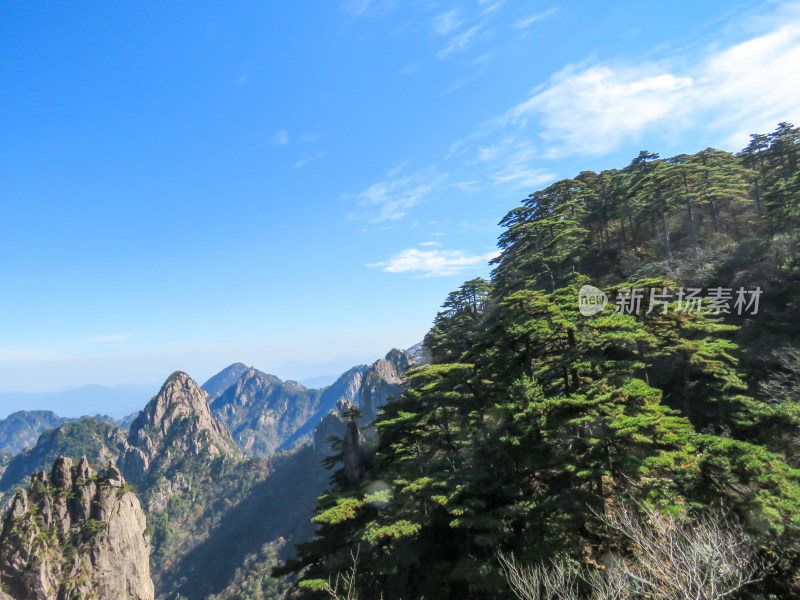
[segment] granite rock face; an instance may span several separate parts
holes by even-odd
[[[122,460],[123,468],[127,476],[139,484],[145,476],[160,475],[187,458],[196,457],[214,458],[219,456],[240,454],[226,427],[211,415],[204,391],[185,373],[178,371],[169,377],[159,392],[132,423],[128,438],[129,448]]]
[[[402,392],[405,381],[404,372],[415,364],[415,359],[410,353],[404,350],[392,349],[385,357],[374,362],[365,375],[360,387],[358,397],[358,406],[363,416],[371,421],[377,414],[379,409],[392,397]]]
[[[99,474],[90,467],[84,456],[75,466],[70,458],[60,457],[55,461],[49,476],[43,471],[33,474],[29,489],[18,491],[4,517],[0,537],[0,582],[7,598],[15,600],[99,600],[112,598],[122,600],[153,600],[154,591],[149,568],[150,541],[146,529],[146,519],[138,500],[116,467],[110,466]]]
[[[206,394],[186,373],[176,372],[169,377],[159,392],[132,423],[128,438],[129,447],[119,462],[123,473],[142,492],[142,499],[148,514],[153,515],[163,511],[172,497],[192,490],[191,480],[199,476],[212,465],[241,457],[241,453],[224,425],[212,416],[206,398]]]
[[[343,397],[338,400],[336,408],[328,412],[319,422],[314,431],[314,448],[318,454],[329,455],[333,452],[329,441],[331,437],[345,440],[350,431],[348,424],[350,420],[345,414],[356,407],[361,415],[354,424],[363,426],[375,420],[380,409],[393,397],[402,393],[406,381],[404,372],[415,365],[417,359],[407,351],[392,349],[384,358],[376,361],[366,369],[359,371],[358,378],[353,380],[358,382],[358,390],[351,398]]]

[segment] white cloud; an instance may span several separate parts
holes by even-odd
[[[476,25],[467,30],[452,37],[445,48],[438,53],[438,58],[446,58],[452,54],[464,51],[470,46],[475,36],[481,28],[481,25]]]
[[[800,119],[800,20],[796,19],[769,32],[729,48],[709,50],[693,67],[681,68],[670,62],[627,64],[599,64],[588,66],[569,66],[554,75],[528,99],[510,110],[503,121],[505,125],[525,129],[531,120],[537,123],[543,140],[550,145],[547,154],[552,157],[570,154],[599,155],[612,151],[625,143],[636,142],[644,133],[669,131],[673,133],[695,129],[725,133],[719,143],[734,151],[747,143],[747,134],[772,130],[779,121]]]
[[[552,78],[547,87],[511,110],[508,116],[511,122],[525,128],[530,117],[538,117],[542,129],[541,137],[555,146],[550,154],[603,154],[616,148],[625,140],[635,140],[645,128],[676,120],[680,107],[679,99],[694,83],[692,78],[663,73],[651,67],[615,69],[601,64],[581,70],[569,67]]]
[[[438,94],[441,96],[445,96],[460,89],[465,86],[470,82],[468,81],[463,81],[456,83],[451,86]]]
[[[432,19],[432,24],[435,32],[442,36],[446,36],[460,27],[462,23],[458,18],[458,10],[453,10],[446,13],[440,14],[436,16]]]
[[[404,76],[410,76],[418,72],[423,68],[419,63],[412,62],[402,67],[400,72]]]
[[[279,145],[283,145],[287,144],[290,140],[288,132],[286,129],[281,129],[273,135],[271,139],[272,143]]]
[[[355,17],[371,16],[376,14],[381,15],[388,13],[394,6],[397,0],[346,0],[340,4],[340,10],[344,13],[350,16]]]
[[[439,249],[423,250],[416,248],[408,248],[394,255],[387,261],[367,264],[368,267],[379,268],[386,272],[393,273],[421,273],[426,277],[438,277],[459,274],[468,269],[478,267],[484,267],[490,260],[498,255],[497,251],[492,252],[481,255],[470,254],[460,250],[447,250]]]
[[[512,26],[516,29],[520,29],[520,30],[528,28],[531,25],[536,22],[554,14],[558,9],[556,8],[552,8],[548,10],[537,14],[531,15],[527,17],[522,18],[516,21]]]
[[[490,178],[495,185],[510,185],[512,189],[530,188],[539,186],[555,179],[555,175],[545,169],[532,167],[538,157],[536,151],[530,142],[524,140],[520,141],[513,137],[507,137],[493,145],[482,147],[478,150],[478,161],[486,163],[490,170]]]
[[[328,155],[326,151],[322,151],[313,155],[307,156],[297,160],[294,166],[296,168],[300,168],[310,163]]]
[[[398,220],[404,216],[408,210],[421,202],[423,198],[436,189],[447,176],[446,174],[439,174],[430,169],[406,177],[385,180],[374,184],[356,196],[359,201],[359,205],[367,209],[367,214],[363,216],[374,223],[390,220]]]
[[[364,15],[370,7],[372,0],[345,0],[340,6],[341,10],[347,14],[358,17]]]
[[[407,161],[404,161],[387,171],[387,177],[394,177],[402,171],[407,165]]]
[[[441,246],[441,243],[433,241],[426,241],[420,243],[420,246],[426,247],[435,246]]]

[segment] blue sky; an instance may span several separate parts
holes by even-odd
[[[710,147],[741,149],[750,133],[771,131],[780,120],[800,121],[800,7],[799,3],[714,1],[661,3],[472,1],[466,2],[347,0],[339,2],[119,3],[0,3],[0,391],[41,392],[86,384],[157,383],[178,368],[201,380],[237,360],[288,379],[333,373],[421,340],[446,294],[468,278],[488,274],[502,216],[528,194],[554,180],[585,170],[624,166],[643,148],[666,156]]]

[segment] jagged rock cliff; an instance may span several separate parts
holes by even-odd
[[[336,414],[343,407],[352,406],[357,398],[365,374],[370,368],[366,365],[359,365],[350,369],[343,374],[331,385],[321,389],[321,393],[317,411],[280,446],[277,450],[286,450],[290,449],[300,442],[306,439],[314,440],[315,446],[320,435],[323,441],[328,437],[316,432],[320,428],[325,429],[324,421],[330,413]]]
[[[121,460],[123,472],[143,493],[148,512],[163,510],[172,496],[190,489],[192,477],[210,466],[212,462],[240,456],[240,452],[225,426],[212,416],[204,392],[185,372],[175,372],[166,381],[159,392],[132,423],[128,438],[129,447]]]
[[[48,478],[44,471],[32,475],[29,490],[19,490],[5,515],[0,536],[0,583],[7,596],[16,600],[152,600],[155,596],[149,566],[150,543],[146,530],[145,516],[135,495],[126,484],[120,472],[112,465],[98,475],[89,465],[85,457],[74,467],[71,458],[58,457]]]
[[[405,350],[392,349],[385,357],[374,362],[365,376],[360,388],[358,398],[358,407],[365,418],[371,419],[375,417],[380,407],[384,406],[389,398],[402,392],[405,379],[403,373],[416,362],[414,357]]]
[[[128,442],[131,447],[124,459],[124,468],[129,477],[139,479],[146,473],[151,473],[154,466],[161,470],[167,470],[175,463],[191,456],[205,455],[213,457],[240,453],[225,426],[212,416],[205,394],[186,373],[178,371],[172,374],[163,385],[158,395],[152,399],[131,425]]]
[[[125,431],[102,420],[88,417],[80,420],[68,422],[42,433],[34,447],[22,452],[11,459],[0,480],[0,493],[8,491],[24,483],[31,474],[38,470],[50,467],[59,455],[68,456],[76,460],[85,455],[91,464],[102,465],[111,462],[115,463],[128,450],[127,435]]]
[[[319,403],[320,391],[310,390],[293,381],[285,381],[252,368],[210,405],[214,415],[226,424],[244,452],[253,455],[270,456],[300,426],[304,424],[315,412]]]
[[[405,381],[404,372],[416,363],[416,359],[408,351],[393,349],[383,359],[379,359],[360,373],[358,390],[353,399],[343,398],[338,402],[336,408],[324,416],[315,428],[313,437],[315,451],[324,455],[332,452],[328,441],[329,437],[342,438],[346,437],[349,418],[345,416],[346,411],[354,407],[362,413],[357,423],[364,425],[374,420],[379,410],[392,397],[402,392]]]

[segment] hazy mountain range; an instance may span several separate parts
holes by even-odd
[[[348,369],[330,386],[315,390],[235,362],[199,386],[185,373],[175,372],[136,416],[125,423],[111,417],[67,419],[48,411],[18,411],[0,422],[0,440],[8,450],[29,447],[0,462],[0,492],[11,506],[3,525],[0,554],[0,584],[16,598],[102,597],[120,581],[130,598],[241,598],[249,585],[282,594],[286,581],[264,576],[314,531],[310,516],[331,475],[320,464],[329,451],[328,436],[343,436],[347,424],[342,411],[352,405],[370,414],[401,388],[403,370],[415,360],[407,351],[393,350],[382,360]],[[49,511],[45,523],[35,518],[39,510]],[[118,550],[126,544],[137,551],[128,553]]]
[[[63,391],[43,393],[0,393],[0,416],[4,417],[14,412],[22,410],[48,410],[64,417],[78,417],[82,415],[104,414],[116,418],[122,418],[141,408],[157,391],[157,386],[142,384],[128,384],[111,387],[93,384]]]

